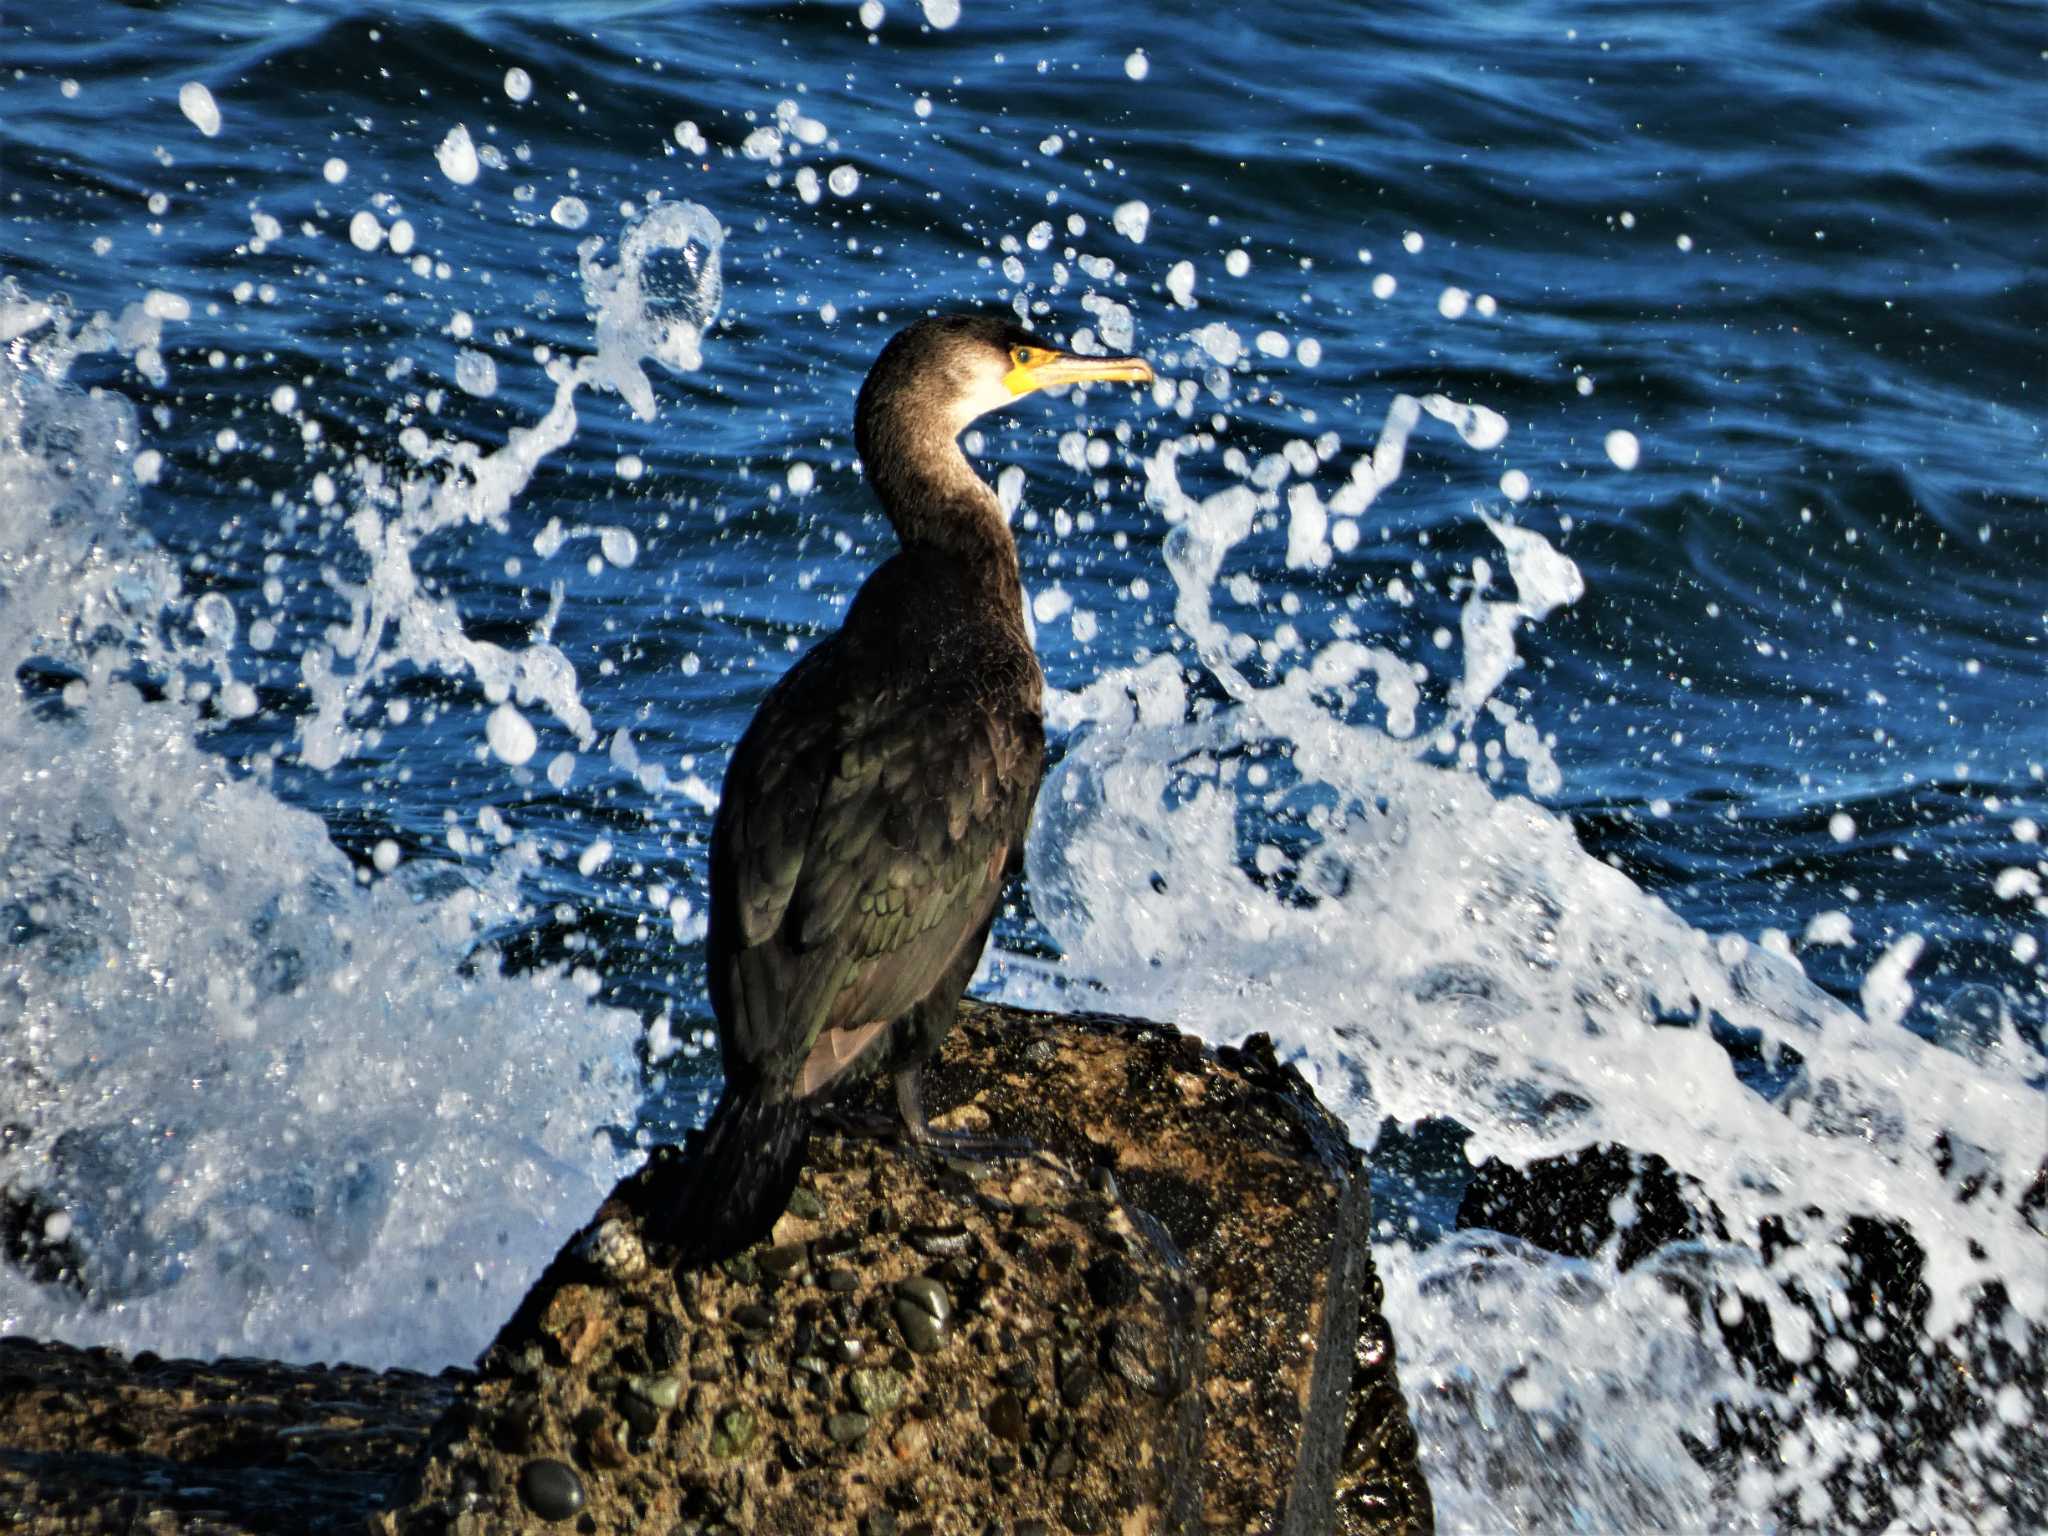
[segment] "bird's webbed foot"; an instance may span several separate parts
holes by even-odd
[[[915,1066],[899,1070],[894,1076],[900,1123],[896,1129],[908,1146],[943,1157],[955,1157],[977,1162],[1027,1158],[1037,1155],[1040,1149],[1027,1138],[998,1136],[974,1132],[934,1130],[929,1124],[921,1104],[921,1067]]]

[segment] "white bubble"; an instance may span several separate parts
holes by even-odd
[[[504,77],[503,87],[507,96],[515,102],[522,102],[528,99],[532,90],[532,80],[528,72],[522,68],[515,66],[508,69]]]
[[[843,197],[850,196],[858,189],[860,182],[859,172],[852,166],[843,164],[832,169],[827,179],[828,186],[834,194]]]
[[[1290,345],[1285,335],[1277,330],[1267,329],[1258,333],[1255,339],[1255,344],[1259,352],[1267,356],[1276,357],[1284,357],[1290,352]]]
[[[1694,243],[1692,238],[1689,234],[1681,233],[1676,237],[1675,244],[1680,251],[1690,253],[1694,248]]]
[[[1635,434],[1624,429],[1614,429],[1605,436],[1604,445],[1607,455],[1616,466],[1624,470],[1633,470],[1638,464],[1640,456],[1640,444]]]
[[[1854,818],[1847,813],[1838,811],[1829,818],[1828,827],[1831,836],[1839,843],[1847,843],[1856,836],[1857,824]]]
[[[1402,245],[1409,254],[1418,254],[1423,250],[1425,242],[1423,236],[1418,231],[1408,230],[1402,236]]]
[[[1635,215],[1630,211],[1624,210],[1619,216],[1619,222],[1624,229],[1634,229],[1636,221]]]
[[[1448,319],[1459,319],[1465,314],[1469,306],[1471,296],[1467,290],[1454,286],[1447,286],[1441,292],[1437,305],[1440,315]]]
[[[1527,499],[1531,491],[1531,483],[1526,473],[1517,469],[1510,469],[1502,474],[1499,484],[1502,492],[1511,502],[1520,503]]]
[[[372,855],[373,864],[380,873],[389,874],[395,869],[400,861],[400,851],[396,841],[386,838],[378,841],[374,847]]]
[[[1239,247],[1228,252],[1225,258],[1225,267],[1228,274],[1233,277],[1243,277],[1249,271],[1251,263],[1248,253]]]
[[[295,387],[289,384],[281,384],[274,389],[271,398],[272,408],[280,414],[285,414],[293,411],[297,398]]]
[[[181,112],[203,136],[211,138],[219,133],[221,126],[221,115],[215,100],[206,86],[198,81],[190,81],[180,87],[178,101]]]
[[[1581,373],[1575,378],[1575,388],[1580,396],[1590,396],[1594,391],[1595,386],[1591,375]]]
[[[1146,78],[1149,72],[1149,59],[1143,49],[1137,49],[1128,55],[1124,62],[1124,71],[1132,81],[1140,81]]]
[[[323,178],[330,184],[339,184],[348,176],[349,168],[346,161],[339,157],[329,157],[322,167]]]
[[[934,29],[941,30],[951,29],[959,20],[961,15],[961,0],[921,0],[922,6],[926,20]]]
[[[581,229],[587,224],[589,217],[588,206],[583,200],[574,196],[565,195],[557,199],[550,211],[550,220],[561,227],[571,230]]]
[[[132,469],[138,484],[154,484],[160,476],[163,461],[161,452],[154,449],[147,449],[136,454],[132,462]]]
[[[880,0],[863,0],[858,12],[859,18],[865,28],[872,32],[881,27],[885,14],[885,9]]]
[[[629,454],[620,455],[615,462],[615,473],[622,479],[629,481],[639,480],[644,472],[644,464],[639,455]]]
[[[801,496],[810,493],[815,486],[815,473],[812,466],[802,461],[798,461],[791,464],[786,474],[786,480],[791,493]]]
[[[446,135],[436,149],[436,160],[443,174],[452,181],[460,185],[472,184],[480,174],[478,154],[465,125],[458,123]]]
[[[234,451],[239,445],[239,435],[233,428],[222,428],[215,434],[214,441],[218,450],[224,452]]]
[[[1481,293],[1474,299],[1474,307],[1481,316],[1488,318],[1492,318],[1496,315],[1498,307],[1497,302],[1491,294]]]
[[[395,254],[404,255],[412,249],[415,239],[415,229],[406,219],[398,219],[391,226],[388,237],[390,248]]]
[[[594,875],[612,856],[613,846],[608,839],[597,838],[578,855],[577,866],[580,874],[587,878]]]
[[[1196,279],[1196,272],[1192,262],[1182,261],[1173,265],[1166,275],[1166,286],[1175,303],[1184,308],[1193,308],[1196,302],[1193,295]]]
[[[78,80],[67,78],[60,82],[60,94],[66,99],[76,99],[80,92],[80,86]]]
[[[503,762],[512,766],[522,765],[532,757],[538,745],[536,732],[531,724],[519,710],[508,702],[499,705],[491,712],[487,722],[487,738],[491,751]]]
[[[349,228],[350,240],[357,248],[367,252],[376,250],[383,243],[385,232],[381,224],[374,214],[368,210],[360,210],[353,216]]]
[[[1113,216],[1113,226],[1117,232],[1134,243],[1143,244],[1148,231],[1151,213],[1148,205],[1142,200],[1133,199],[1120,204],[1115,210]]]
[[[496,361],[487,354],[473,349],[463,349],[457,353],[455,376],[458,388],[473,396],[486,399],[495,394],[498,384]]]
[[[673,131],[674,138],[679,147],[694,155],[700,155],[708,151],[708,142],[693,121],[684,121],[678,123]]]
[[[247,683],[238,680],[229,683],[222,689],[220,700],[223,711],[231,719],[246,719],[256,714],[259,708],[259,700],[254,688]]]
[[[606,560],[616,567],[623,568],[632,566],[637,560],[639,552],[638,538],[630,529],[617,526],[609,526],[600,530],[599,537],[601,550]]]
[[[1303,366],[1312,368],[1318,366],[1322,357],[1322,344],[1314,338],[1304,338],[1296,345],[1295,354],[1297,359]]]
[[[1378,299],[1385,300],[1391,297],[1397,289],[1397,281],[1391,273],[1381,272],[1375,275],[1370,286],[1373,296]]]

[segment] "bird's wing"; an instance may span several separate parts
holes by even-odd
[[[927,995],[984,928],[1023,834],[1042,764],[1042,729],[1036,713],[971,697],[921,696],[914,677],[853,697],[828,697],[831,666],[800,664],[766,702],[728,769],[712,849],[712,987],[728,1065],[792,1076],[826,1030],[853,1030],[902,1016]]]

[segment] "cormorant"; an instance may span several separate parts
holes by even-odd
[[[814,1110],[841,1084],[878,1069],[892,1072],[904,1132],[914,1143],[935,1141],[920,1104],[919,1071],[943,1041],[987,941],[1004,882],[1016,867],[1043,768],[1042,676],[1026,630],[1016,548],[1001,505],[955,441],[971,421],[1036,390],[1084,381],[1151,381],[1142,359],[1067,354],[1003,317],[950,315],[916,321],[886,344],[859,391],[854,432],[862,466],[902,546],[863,583],[840,630],[807,653],[766,696],[730,760],[712,833],[707,951],[710,999],[719,1025],[726,1088],[693,1158],[692,1183],[669,1233],[688,1259],[728,1254],[765,1235],[793,1192]]]

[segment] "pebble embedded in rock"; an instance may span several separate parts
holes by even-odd
[[[650,1363],[657,1372],[666,1372],[682,1361],[686,1356],[684,1331],[680,1322],[674,1317],[665,1313],[654,1317],[648,1327],[646,1351]]]
[[[891,1309],[906,1343],[915,1353],[928,1354],[937,1351],[947,1338],[952,1311],[950,1299],[943,1285],[927,1277],[913,1277],[897,1283],[895,1300]]]
[[[951,1300],[943,1284],[927,1277],[917,1276],[898,1282],[894,1291],[899,1299],[911,1303],[938,1322],[944,1323],[951,1318]]]
[[[771,1309],[758,1303],[751,1303],[734,1308],[731,1319],[742,1330],[751,1334],[764,1334],[773,1327],[774,1315]]]
[[[989,1406],[986,1417],[990,1433],[1013,1443],[1021,1443],[1025,1438],[1027,1427],[1023,1405],[1014,1392],[1005,1391],[997,1396]]]
[[[790,1275],[803,1267],[807,1257],[805,1245],[799,1241],[765,1249],[758,1254],[757,1259],[759,1266],[773,1274],[784,1276]]]
[[[954,1224],[943,1226],[921,1226],[911,1228],[906,1235],[912,1247],[928,1257],[952,1257],[970,1253],[975,1241],[965,1225]]]
[[[1060,1397],[1069,1408],[1079,1408],[1096,1389],[1100,1382],[1100,1373],[1085,1360],[1076,1362],[1061,1373],[1060,1384]]]
[[[1069,1495],[1064,1505],[1062,1513],[1066,1527],[1078,1536],[1094,1536],[1102,1530],[1102,1516],[1096,1504],[1084,1494],[1076,1492]]]
[[[858,1278],[852,1270],[842,1267],[829,1270],[824,1277],[824,1287],[830,1293],[840,1295],[849,1294],[857,1288]]]
[[[629,1390],[619,1394],[617,1405],[621,1416],[636,1435],[643,1437],[651,1436],[659,1426],[660,1414],[655,1405],[635,1391]]]
[[[826,1419],[825,1426],[828,1437],[836,1444],[843,1446],[851,1446],[865,1437],[872,1422],[866,1414],[857,1412],[844,1412],[831,1415]]]
[[[920,1354],[934,1354],[945,1342],[947,1331],[944,1324],[908,1300],[898,1299],[894,1305],[893,1312],[900,1331],[911,1350]]]
[[[630,1280],[644,1273],[649,1265],[640,1237],[625,1222],[613,1217],[603,1222],[587,1235],[579,1247],[579,1254],[587,1262],[604,1271],[616,1281]]]
[[[543,1457],[529,1462],[520,1471],[518,1486],[521,1499],[532,1512],[543,1520],[552,1523],[567,1519],[584,1509],[585,1495],[580,1478],[574,1468],[559,1460]]]
[[[1126,1259],[1116,1253],[1105,1253],[1090,1263],[1084,1273],[1084,1279],[1091,1296],[1098,1306],[1106,1308],[1121,1306],[1135,1299],[1141,1287],[1137,1272]]]
[[[720,1414],[715,1424],[710,1441],[710,1451],[714,1456],[729,1457],[741,1454],[750,1448],[755,1438],[757,1426],[753,1413],[746,1409],[734,1408]]]
[[[862,1368],[849,1371],[848,1386],[854,1399],[864,1413],[872,1417],[888,1413],[900,1404],[907,1386],[906,1378],[892,1369],[883,1367],[871,1369]]]

